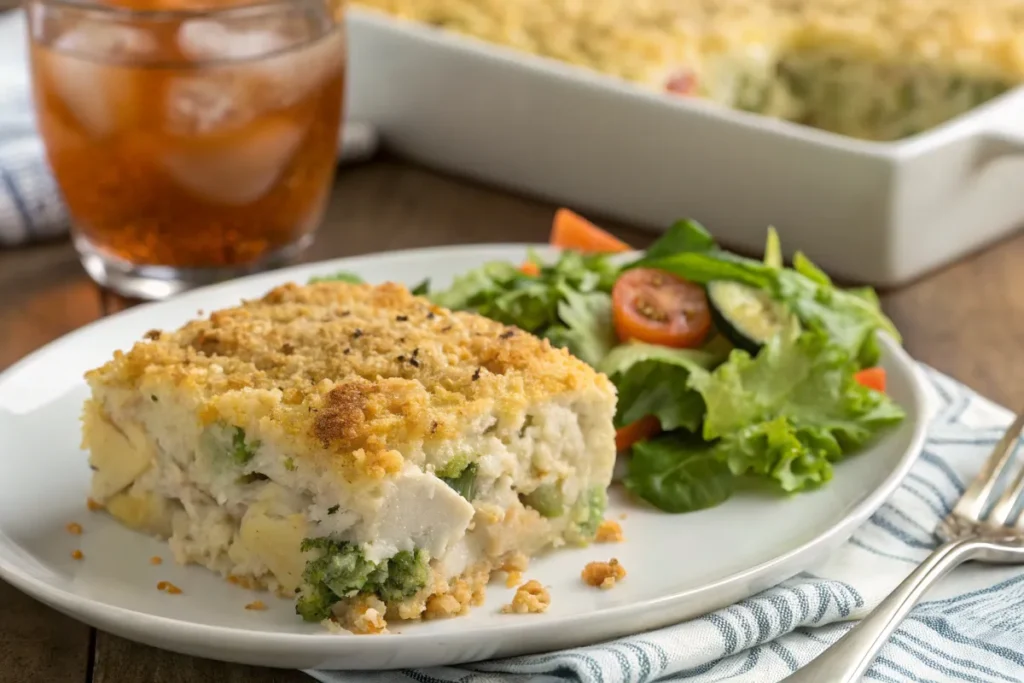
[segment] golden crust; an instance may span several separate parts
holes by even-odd
[[[1024,6],[1017,0],[869,0],[641,0],[590,0],[586,2],[563,0],[356,0],[357,4],[372,7],[401,18],[439,26],[535,54],[549,57],[662,88],[667,70],[697,66],[701,58],[762,47],[779,49],[789,44],[818,45],[844,50],[850,47],[863,55],[905,63],[914,61],[1018,80],[1024,78]]]
[[[174,332],[151,331],[127,353],[118,351],[107,364],[85,375],[95,391],[104,387],[124,388],[157,398],[166,391],[187,395],[203,424],[218,421],[287,438],[291,455],[324,459],[336,468],[378,477],[399,471],[403,461],[398,452],[409,443],[458,438],[475,418],[487,414],[512,417],[534,404],[556,396],[590,390],[613,393],[609,380],[569,354],[529,334],[476,315],[450,312],[411,294],[403,286],[391,283],[375,286],[331,282],[300,286],[294,283],[280,286],[263,297],[189,323]]]

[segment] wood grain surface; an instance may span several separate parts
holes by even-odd
[[[385,159],[340,172],[326,222],[306,259],[315,260],[387,250],[457,243],[545,241],[554,207],[391,160]],[[916,358],[964,382],[999,402],[1016,406],[1024,400],[1024,364],[1017,360],[1024,344],[1024,235],[1020,235],[902,289],[882,294],[884,306],[905,335],[905,345]],[[195,683],[213,681],[228,683],[285,683],[310,680],[299,673],[224,664],[164,652],[95,631],[59,614],[0,582],[0,683],[87,681],[98,683]],[[101,296],[85,275],[67,241],[0,252],[0,370],[41,346],[123,305]],[[621,238],[643,247],[652,237],[622,225],[609,225]]]

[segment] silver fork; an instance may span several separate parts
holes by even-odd
[[[1024,422],[1023,410],[998,443],[979,474],[935,531],[942,544],[886,598],[851,630],[806,666],[785,679],[782,683],[854,683],[860,680],[883,645],[928,589],[940,578],[964,562],[975,560],[988,563],[1009,564],[1024,564],[1024,513],[1017,521],[1010,517],[1024,490],[1024,466],[986,515],[985,511],[995,496],[997,483],[1012,459]]]

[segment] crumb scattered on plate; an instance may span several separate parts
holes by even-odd
[[[260,600],[257,600],[252,602],[245,605],[245,610],[258,611],[265,611],[267,608],[266,604]]]
[[[549,591],[536,580],[530,580],[518,588],[510,604],[503,606],[501,612],[508,613],[524,614],[529,613],[542,613],[547,611],[551,601]]]
[[[627,519],[627,513],[621,513],[619,516],[620,521],[621,520],[623,520]]]
[[[66,531],[71,534],[76,535],[82,534],[83,530],[82,526],[75,522],[71,522],[66,525]]]
[[[85,557],[81,550],[77,549],[71,552],[71,557],[76,560],[81,560]]]
[[[90,496],[87,500],[87,509],[90,511],[99,511],[104,509],[104,506],[95,500]]]
[[[182,590],[173,584],[167,581],[160,581],[157,585],[157,589],[165,592],[169,594],[181,594]]]
[[[600,543],[615,543],[622,542],[624,537],[620,523],[613,520],[604,520],[598,527],[596,533],[595,540]]]
[[[612,558],[609,562],[603,562],[597,561],[588,563],[582,571],[581,576],[582,580],[588,585],[601,588],[603,590],[607,590],[613,587],[626,576],[626,571],[616,558]]]
[[[149,561],[151,565],[158,565],[162,564],[163,561],[161,557],[157,556],[152,556]]]

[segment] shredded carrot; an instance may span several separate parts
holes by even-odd
[[[99,511],[104,509],[104,506],[90,497],[87,500],[87,509],[90,511]]]
[[[557,211],[553,223],[550,239],[550,243],[554,246],[566,249],[572,249],[583,252],[600,253],[622,252],[631,250],[630,246],[569,209],[563,208]]]
[[[885,368],[880,367],[872,367],[857,372],[854,376],[855,381],[863,386],[876,391],[884,393],[886,389],[887,379]]]
[[[77,560],[81,560],[85,557],[81,550],[75,549],[77,550],[72,551],[71,556],[73,559]]]
[[[68,524],[67,523],[66,528],[67,532],[74,535],[82,535],[83,529],[81,525],[75,522],[72,522]]]
[[[636,443],[649,438],[657,434],[661,431],[660,423],[656,417],[652,416],[648,416],[625,426],[617,430],[615,439],[617,451],[621,452],[627,450]]]
[[[527,261],[522,264],[518,269],[524,274],[530,276],[535,277],[540,275],[540,270],[539,266],[535,263],[531,261]]]
[[[157,556],[154,556],[150,558],[150,564],[153,565],[158,565],[162,564],[163,561],[161,557]]]

